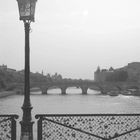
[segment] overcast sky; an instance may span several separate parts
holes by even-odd
[[[31,71],[36,72],[40,72],[43,70],[45,74],[48,73],[54,74],[56,72],[62,74],[63,77],[88,79],[93,79],[95,71],[98,65],[102,68],[108,68],[112,66],[116,68],[124,66],[131,62],[140,61],[140,0],[38,0],[36,5],[35,22],[31,24],[32,31],[30,35],[31,59]],[[24,68],[24,26],[21,20],[19,22],[19,17],[18,8],[16,0],[2,0],[0,6],[0,65],[7,63],[8,67],[20,70]]]

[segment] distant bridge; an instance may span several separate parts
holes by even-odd
[[[140,91],[140,83],[136,82],[98,82],[87,80],[73,80],[67,81],[63,80],[61,81],[45,82],[35,82],[30,84],[31,89],[32,88],[36,87],[40,88],[40,89],[42,92],[42,94],[47,94],[47,92],[49,89],[53,89],[58,88],[61,90],[61,94],[66,94],[66,90],[71,87],[81,88],[80,89],[82,90],[82,94],[87,94],[88,89],[91,89],[101,91],[102,94],[108,94],[106,93],[113,90],[117,90],[121,92],[121,91],[130,89],[134,89],[138,91]],[[23,84],[18,84],[19,89],[22,89],[23,91]]]

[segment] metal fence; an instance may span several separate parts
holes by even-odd
[[[38,140],[140,140],[140,114],[47,114],[38,114],[40,115],[36,115],[36,119],[40,119],[38,121]]]
[[[16,123],[15,119],[19,118],[18,117],[17,115],[0,115],[0,140],[16,140]]]

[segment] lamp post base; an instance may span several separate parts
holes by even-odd
[[[26,123],[22,121],[20,122],[21,126],[21,135],[20,140],[33,140],[33,123],[35,122],[30,122]]]
[[[27,102],[25,101],[23,102],[27,104],[23,104],[22,111],[23,109],[23,117],[21,123],[20,121],[21,127],[21,136],[20,140],[33,140],[33,126],[34,122],[32,121],[31,112],[32,108],[30,104]]]

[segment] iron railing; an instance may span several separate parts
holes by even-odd
[[[19,118],[18,117],[17,115],[0,115],[0,140],[16,140],[16,123],[15,119]]]
[[[38,126],[38,140],[140,140],[140,114],[46,114],[40,114],[35,116],[37,120],[38,119],[39,119],[37,124]]]

